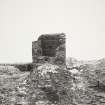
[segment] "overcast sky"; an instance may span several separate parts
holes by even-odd
[[[97,59],[105,57],[105,0],[0,0],[0,62],[16,63],[17,62],[31,62],[32,60],[32,41],[37,39],[40,34],[51,33],[59,33],[63,32],[67,34],[67,56],[74,57],[78,59],[89,60],[93,59]]]

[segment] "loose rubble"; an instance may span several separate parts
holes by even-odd
[[[92,64],[81,64],[80,67],[75,67],[71,66],[70,68],[66,68],[66,67],[62,65],[63,66],[56,65],[49,63],[48,62],[35,67],[32,72],[22,72],[18,69],[12,66],[5,67],[1,66],[0,69],[0,105],[105,105],[105,80],[104,76],[105,64],[103,59],[102,61],[98,61],[98,63]]]

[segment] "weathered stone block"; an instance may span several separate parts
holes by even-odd
[[[65,34],[63,33],[60,33],[56,34],[44,34],[39,37],[37,41],[32,42],[32,53],[33,63],[42,63],[47,62],[56,63],[57,61],[57,64],[65,64],[65,51],[66,53],[65,48]],[[40,59],[41,58],[43,59]]]

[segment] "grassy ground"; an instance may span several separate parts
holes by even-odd
[[[29,74],[29,72],[22,72],[18,69],[13,66],[0,66],[0,105],[27,105],[27,100],[25,98],[27,94],[26,91],[27,90],[26,87],[26,79]]]
[[[100,62],[96,65],[89,65],[91,64],[81,66],[80,70],[76,69],[76,67],[72,69],[68,69],[64,66],[60,66],[54,65],[47,63],[40,65],[36,68],[29,72],[25,71],[26,72],[20,71],[18,67],[8,65],[6,66],[1,65],[0,68],[0,105],[105,105],[105,80],[104,75],[105,67],[105,63],[101,62],[100,64]]]

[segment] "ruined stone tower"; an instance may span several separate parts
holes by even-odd
[[[32,55],[33,63],[42,63],[47,62],[59,64],[65,64],[65,51],[66,53],[65,48],[65,34],[63,33],[58,33],[56,34],[44,34],[39,37],[37,41],[33,41],[32,44]]]

